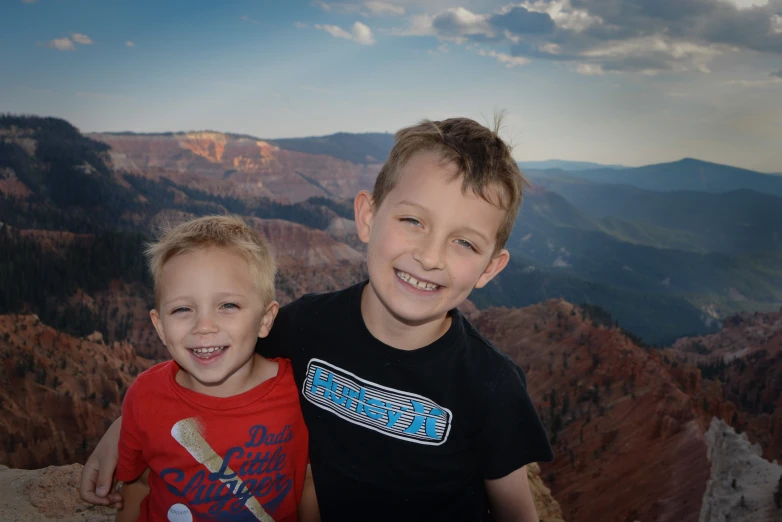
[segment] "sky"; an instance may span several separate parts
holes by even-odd
[[[285,1],[247,0],[3,0],[0,6],[0,112],[62,117],[84,132],[109,131],[150,132],[208,130],[247,134],[267,139],[349,132],[392,132],[421,120],[466,116],[488,124],[496,112],[505,111],[501,136],[514,145],[514,156],[521,161],[564,159],[636,166],[690,157],[768,172],[782,172],[782,0],[527,0],[523,2],[456,0]]]

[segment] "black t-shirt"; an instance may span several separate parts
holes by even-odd
[[[447,333],[430,345],[410,351],[396,349],[377,340],[368,331],[361,316],[360,301],[365,282],[338,292],[307,295],[282,308],[268,338],[259,340],[258,349],[263,355],[290,357],[310,438],[310,457],[322,521],[490,521],[483,480],[501,478],[532,461],[552,461],[553,454],[544,429],[526,391],[524,371],[481,336],[456,309],[451,311],[452,323]]]

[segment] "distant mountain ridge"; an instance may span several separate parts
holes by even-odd
[[[324,136],[295,138],[275,139],[265,140],[283,149],[312,154],[318,154],[331,156],[358,164],[374,163],[373,164],[384,163],[394,143],[394,135],[389,133],[347,133],[342,132]]]
[[[271,144],[285,150],[309,154],[324,155],[351,162],[358,165],[383,163],[394,144],[394,135],[389,133],[352,133],[340,132],[329,135],[289,138],[266,139],[251,135],[205,130],[200,131],[145,133],[129,131],[90,133],[86,136],[97,138],[130,136],[141,137],[166,137],[183,136],[197,134],[210,134],[221,135],[235,139],[247,139]]]
[[[552,159],[541,161],[529,161],[517,162],[522,171],[526,169],[541,170],[546,170],[557,169],[565,171],[592,170],[590,169],[607,168],[618,169],[627,167],[622,165],[614,164],[609,165],[591,162]]]
[[[633,242],[692,251],[712,251],[742,255],[773,250],[782,250],[782,197],[743,188],[728,192],[716,193],[697,191],[654,191],[627,184],[603,183],[572,176],[532,176],[533,183],[559,194],[590,218],[599,222],[601,228],[610,229],[624,239]],[[658,235],[661,241],[647,242],[652,239],[641,235],[645,233]]]
[[[726,192],[742,189],[747,189],[782,197],[782,177],[774,174],[761,173],[756,171],[689,158],[673,162],[663,163],[631,168],[602,168],[596,169],[563,171],[559,169],[538,170],[527,174],[533,178],[543,178],[564,175],[601,183],[627,184],[646,189],[666,192],[685,190],[708,192]]]

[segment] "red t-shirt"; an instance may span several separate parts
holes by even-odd
[[[288,359],[274,359],[279,365],[277,375],[245,393],[225,398],[207,396],[182,387],[174,379],[180,367],[173,361],[161,363],[140,374],[128,390],[123,403],[117,479],[125,481],[134,480],[148,467],[152,469],[149,477],[150,493],[142,503],[140,521],[182,522],[226,520],[256,522],[264,510],[277,522],[295,522],[308,460],[308,433],[301,414],[297,389]]]

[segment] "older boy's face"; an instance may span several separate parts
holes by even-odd
[[[473,289],[483,287],[507,264],[509,256],[506,250],[495,253],[495,238],[504,218],[504,211],[470,191],[463,193],[461,176],[454,176],[457,168],[452,164],[443,164],[439,154],[427,152],[413,155],[400,170],[396,186],[386,196],[379,208],[367,212],[366,220],[358,218],[359,237],[368,244],[369,299],[379,302],[372,309],[387,311],[396,319],[411,326],[444,319],[447,312],[462,303]]]
[[[151,316],[160,337],[174,359],[185,372],[178,375],[177,380],[185,386],[198,392],[215,396],[231,396],[244,390],[253,370],[252,360],[257,338],[267,336],[276,312],[276,302],[265,307],[261,295],[253,281],[246,262],[236,254],[223,248],[208,248],[174,256],[164,264],[160,280],[160,306],[151,312]]]

